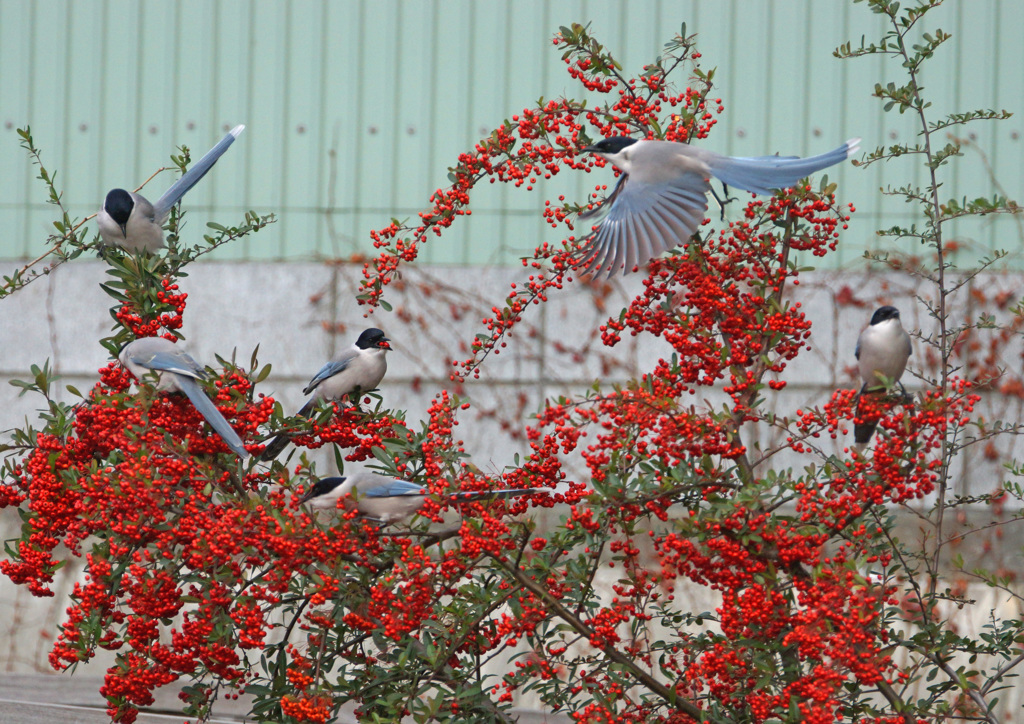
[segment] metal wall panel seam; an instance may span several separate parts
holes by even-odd
[[[283,52],[283,67],[282,72],[284,96],[280,108],[280,135],[282,142],[282,165],[286,164],[290,147],[288,123],[288,110],[292,101],[291,96],[291,52]],[[289,215],[283,212],[288,206],[288,178],[280,186],[279,205],[282,210],[277,225],[282,245],[282,253],[287,256],[287,245],[289,237]],[[292,10],[295,4],[291,0],[285,4],[283,38],[286,48],[290,48],[292,24]]]
[[[774,53],[770,51],[774,46],[774,27],[776,4],[768,3],[766,11],[767,15],[765,24],[766,48],[764,67],[764,87],[770,87],[774,72],[775,58]],[[769,135],[774,131],[772,107],[772,103],[766,102],[763,107],[763,128],[768,130],[764,137],[768,141]],[[767,146],[757,153],[771,153],[771,147]],[[744,109],[744,116],[748,112],[754,109]],[[794,151],[785,151],[791,154],[796,153],[795,147]],[[752,112],[749,116],[752,120],[754,116]],[[736,35],[732,41],[735,42]]]
[[[32,119],[34,107],[32,89],[32,80],[35,76],[35,49],[36,43],[35,30],[37,26],[36,15],[38,5],[33,2],[30,6],[30,27],[25,35],[28,39],[29,46],[26,55],[28,59],[28,76],[30,81],[26,88],[26,110],[28,119]],[[22,249],[25,256],[30,256],[31,223],[32,215],[29,211],[24,216],[22,234]],[[25,177],[25,189],[24,196],[27,205],[32,197],[32,188],[34,181],[34,174],[28,173]]]
[[[440,73],[440,48],[437,40],[438,36],[436,30],[439,26],[440,20],[440,13],[439,0],[433,0],[431,10],[431,26],[434,31],[431,35],[431,47],[430,54],[432,71],[430,75],[430,99],[438,99],[438,77]],[[434,172],[438,162],[436,150],[436,145],[433,141],[437,136],[438,131],[436,115],[432,107],[431,112],[427,113],[429,137],[431,141],[427,147],[427,167],[429,171],[429,177],[433,182]],[[443,186],[443,179],[436,185]],[[422,190],[425,194],[430,188]],[[423,199],[424,205],[427,199]]]
[[[182,31],[182,14],[180,10],[180,3],[176,2],[171,4],[173,16],[171,27],[172,37],[172,46],[171,53],[175,66],[170,76],[173,80],[174,87],[169,93],[171,105],[171,111],[170,115],[175,133],[186,126],[180,114],[182,113],[179,98],[182,82],[181,75],[177,69],[181,67],[180,54]]]
[[[1002,13],[1002,5],[1001,0],[995,0],[995,10],[992,16],[992,29],[991,33],[993,46],[993,57],[997,63],[1001,55],[1002,42],[1000,17]],[[1000,95],[1000,83],[992,83],[991,87],[993,102],[993,109],[997,111],[1001,110]],[[991,145],[992,159],[999,159],[1001,133],[996,132],[992,136]],[[990,234],[989,252],[994,252],[997,247],[996,239]],[[994,175],[996,166],[992,165]]]
[[[402,76],[405,44],[399,40],[391,45],[394,56],[394,64],[391,76],[392,106],[395,118],[391,128],[391,141],[390,146],[393,151],[390,155],[389,206],[393,208],[397,206],[400,171],[400,164],[399,153],[395,152],[400,146],[400,135],[402,100]],[[399,38],[404,37],[403,16],[400,5],[395,17],[395,22],[399,32],[395,35]]]
[[[504,49],[503,63],[504,67],[501,95],[501,103],[504,108],[508,109],[511,104],[511,84],[513,75],[512,70],[515,66],[513,56],[513,35],[512,31],[514,24],[512,14],[511,5],[506,4],[505,8]],[[496,240],[498,248],[506,249],[510,246],[509,219],[508,215],[502,214],[498,221],[498,239],[487,242],[493,244]],[[498,202],[501,208],[506,208],[508,204],[509,189],[507,184],[502,184],[498,194]],[[468,246],[475,242],[471,235],[466,235],[463,247],[463,264],[467,263],[469,258]],[[490,127],[495,128],[502,123],[504,117],[491,119]]]
[[[355,74],[355,98],[356,136],[357,140],[364,131],[364,127],[366,123],[364,97],[365,89],[364,76],[360,69]],[[365,7],[367,0],[361,0],[358,4],[357,24],[359,31],[357,35],[357,50],[356,55],[357,63],[361,63],[364,56],[366,32],[365,21]],[[360,235],[360,223],[363,216],[360,207],[360,183],[352,184],[352,206],[354,213],[352,228],[356,235]],[[353,148],[352,159],[352,174],[355,179],[361,178],[363,162],[362,153]],[[338,149],[339,157],[339,169],[344,161],[342,149]]]
[[[736,0],[729,0],[727,13],[729,17],[728,26],[731,30],[728,43],[727,60],[727,67],[725,75],[724,95],[732,105],[736,106],[736,76],[739,59],[737,55],[737,44],[735,39],[737,35],[737,23]],[[736,124],[734,120],[735,108],[722,126],[727,130],[724,153],[728,155],[736,155],[734,140],[736,135],[733,131]],[[715,64],[720,67],[720,63]]]
[[[74,123],[69,102],[73,94],[73,89],[65,87],[64,100],[65,109],[64,111],[65,117],[62,131],[60,159],[60,169],[66,169],[71,171],[70,151],[72,140],[71,128]],[[62,47],[65,85],[72,76],[71,69],[72,65],[70,49],[72,45],[70,40]],[[72,23],[72,7],[70,3],[65,6],[65,26],[70,29],[74,27]]]
[[[467,29],[467,50],[466,87],[469,93],[463,138],[470,140],[473,136],[473,114],[470,109],[474,107],[476,98],[475,83],[476,79],[474,58],[476,50],[476,34],[474,30],[476,26],[477,4],[472,1],[469,6]],[[470,232],[463,235],[463,242],[460,251],[460,263],[467,264],[469,257]]]
[[[964,34],[962,29],[952,40],[953,49],[949,49],[954,53],[956,71],[953,75],[952,84],[952,110],[957,113],[962,107],[962,83]],[[953,163],[946,166],[949,185],[948,189],[958,191],[962,188],[960,183],[961,177],[961,163]],[[955,219],[951,224],[947,224],[944,235],[943,244],[960,237],[960,225]],[[964,29],[963,16],[964,3],[956,3],[955,6],[956,28]],[[953,259],[955,264],[960,254],[953,252]],[[950,129],[955,133],[961,129]],[[989,234],[989,245],[991,244],[991,234]],[[940,149],[933,147],[933,152]]]
[[[801,110],[803,135],[806,144],[812,135],[811,108],[811,103],[807,102],[807,94],[810,90],[809,75],[809,70],[813,61],[811,50],[813,44],[807,41],[804,45],[805,92]],[[804,15],[804,35],[809,37],[813,27],[814,3],[808,5]]]
[[[220,70],[222,69],[221,58],[223,47],[215,30],[221,27],[222,19],[222,3],[214,2],[207,7],[211,15],[209,38],[212,48],[212,66],[218,71],[213,73],[210,94],[211,119],[215,129],[223,123],[221,113],[222,106],[221,101],[223,81]],[[204,193],[209,195],[211,215],[216,208],[219,196],[217,190],[219,185],[215,179],[210,179],[208,183],[204,185]],[[197,144],[196,154],[191,157],[197,161],[203,153],[199,149],[207,146]],[[229,127],[212,135],[215,140],[233,126]],[[201,227],[205,230],[205,222],[201,222]]]
[[[134,162],[131,166],[135,172],[132,180],[126,182],[136,184],[147,178],[149,174],[143,175],[153,160],[143,158],[143,133],[141,129],[146,123],[143,106],[144,92],[144,79],[142,71],[144,64],[144,49],[145,45],[141,40],[146,37],[145,18],[145,5],[141,2],[135,5],[134,32],[136,41],[134,67],[134,101],[133,105],[134,123],[125,123],[126,128],[134,127],[133,142],[132,146]],[[154,200],[160,193],[153,193],[154,189],[143,194]],[[159,166],[163,166],[165,156],[160,156],[159,161]]]
[[[246,39],[246,70],[244,74],[245,104],[245,118],[238,121],[249,125],[252,121],[252,106],[255,95],[255,76],[252,70],[252,56],[256,42],[255,33],[255,22],[252,14],[246,13],[246,26],[243,33]],[[247,208],[251,208],[253,199],[254,157],[260,156],[260,148],[251,142],[247,146],[247,150],[242,161],[244,197],[247,201]],[[251,131],[259,136],[264,129],[254,127]],[[245,260],[251,259],[255,255],[247,254]],[[268,253],[264,259],[273,255]]]
[[[330,40],[328,30],[329,15],[327,3],[321,0],[320,6],[321,28],[321,49],[320,60],[318,129],[316,134],[319,139],[317,157],[321,160],[317,165],[318,204],[326,210],[317,216],[314,230],[317,236],[314,249],[318,255],[327,256],[329,244],[333,247],[333,240],[328,239],[327,215],[331,213],[328,189],[330,180],[327,176],[330,168],[329,152],[337,152],[330,140],[326,113],[327,105],[327,79],[329,71],[327,66],[328,50]]]

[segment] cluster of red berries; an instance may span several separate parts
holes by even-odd
[[[145,308],[139,308],[139,301],[125,300],[115,313],[115,318],[137,338],[159,336],[181,328],[187,294],[178,292],[178,284],[167,277],[160,280],[162,291],[156,291],[150,304],[144,304]]]

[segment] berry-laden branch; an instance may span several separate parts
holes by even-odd
[[[566,50],[563,56],[571,74],[588,90],[608,94],[618,87],[619,100],[591,106],[571,99],[550,100],[513,116],[477,144],[473,152],[462,153],[448,174],[453,186],[436,190],[430,199],[431,209],[420,214],[420,225],[410,228],[397,221],[371,234],[375,246],[382,250],[375,261],[365,265],[362,302],[373,306],[383,300],[383,290],[395,277],[401,263],[415,261],[420,246],[432,235],[440,236],[460,216],[470,215],[470,192],[483,179],[533,190],[540,178],[552,178],[564,169],[588,171],[595,163],[591,157],[579,159],[579,151],[590,143],[588,129],[600,136],[641,131],[670,141],[704,137],[715,122],[706,105],[713,75],[695,68],[695,88],[673,93],[665,76],[685,61],[699,59],[701,54],[693,52],[693,38],[678,36],[666,47],[665,55],[647,68],[644,76],[626,81],[618,73],[618,64],[582,26],[576,25],[561,30],[552,43]],[[557,245],[541,244],[533,259],[546,260],[558,271],[567,269],[575,239],[571,237]],[[552,209],[549,201],[545,216],[555,226],[585,207],[562,204]],[[665,105],[674,110],[663,132],[657,119]]]
[[[565,621],[577,632],[593,643],[610,660],[619,665],[651,691],[663,699],[665,703],[699,721],[701,717],[700,708],[680,697],[676,693],[642,669],[628,656],[618,651],[614,642],[604,640],[603,635],[586,624],[552,596],[550,592],[514,568],[508,567],[500,560],[494,560],[495,564],[503,568],[520,586],[539,598],[555,615]]]

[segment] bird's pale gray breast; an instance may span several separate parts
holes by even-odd
[[[386,371],[386,358],[383,350],[376,349],[361,351],[350,358],[348,364],[343,370],[329,378],[322,381],[315,390],[316,394],[325,399],[338,399],[358,388],[361,392],[365,392],[376,387],[381,381]]]
[[[909,337],[897,320],[890,320],[870,326],[862,332],[859,341],[859,370],[864,384],[874,384],[879,381],[876,375],[880,374],[893,381],[897,380],[905,369],[910,352],[910,342]]]

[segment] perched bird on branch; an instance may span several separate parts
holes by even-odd
[[[163,227],[174,205],[208,172],[244,129],[245,125],[238,125],[188,170],[154,204],[138,193],[118,188],[109,191],[97,216],[97,221],[103,244],[110,246],[117,246],[132,252],[155,252],[164,245]]]
[[[150,337],[138,339],[125,345],[120,351],[118,359],[141,383],[148,374],[155,373],[157,380],[155,387],[159,391],[179,391],[185,394],[194,406],[232,451],[244,459],[248,454],[239,436],[204,392],[197,381],[206,377],[204,368],[174,343],[162,337]]]
[[[900,380],[912,351],[910,337],[901,324],[899,311],[893,306],[882,306],[873,313],[869,326],[863,330],[859,337],[855,351],[862,383],[858,403],[858,418],[861,417],[862,404],[868,395],[878,396],[889,392],[897,383],[906,395]],[[879,421],[875,419],[855,424],[855,443],[862,448],[869,442]]]
[[[319,479],[301,499],[300,504],[308,503],[312,509],[329,510],[336,508],[339,499],[350,496],[345,503],[347,508],[357,510],[360,516],[385,525],[411,516],[421,509],[430,491],[422,485],[385,476],[366,473],[358,473],[343,477],[331,477]],[[507,489],[503,490],[472,491],[447,493],[445,497],[452,503],[508,498],[547,493],[544,489]]]
[[[353,345],[343,350],[322,368],[304,389],[303,394],[313,394],[296,415],[307,418],[319,400],[337,401],[346,397],[355,398],[377,387],[387,371],[386,353],[391,350],[390,341],[380,329],[370,328],[363,331]],[[273,460],[287,445],[291,437],[285,432],[273,439],[260,457],[264,460]]]

